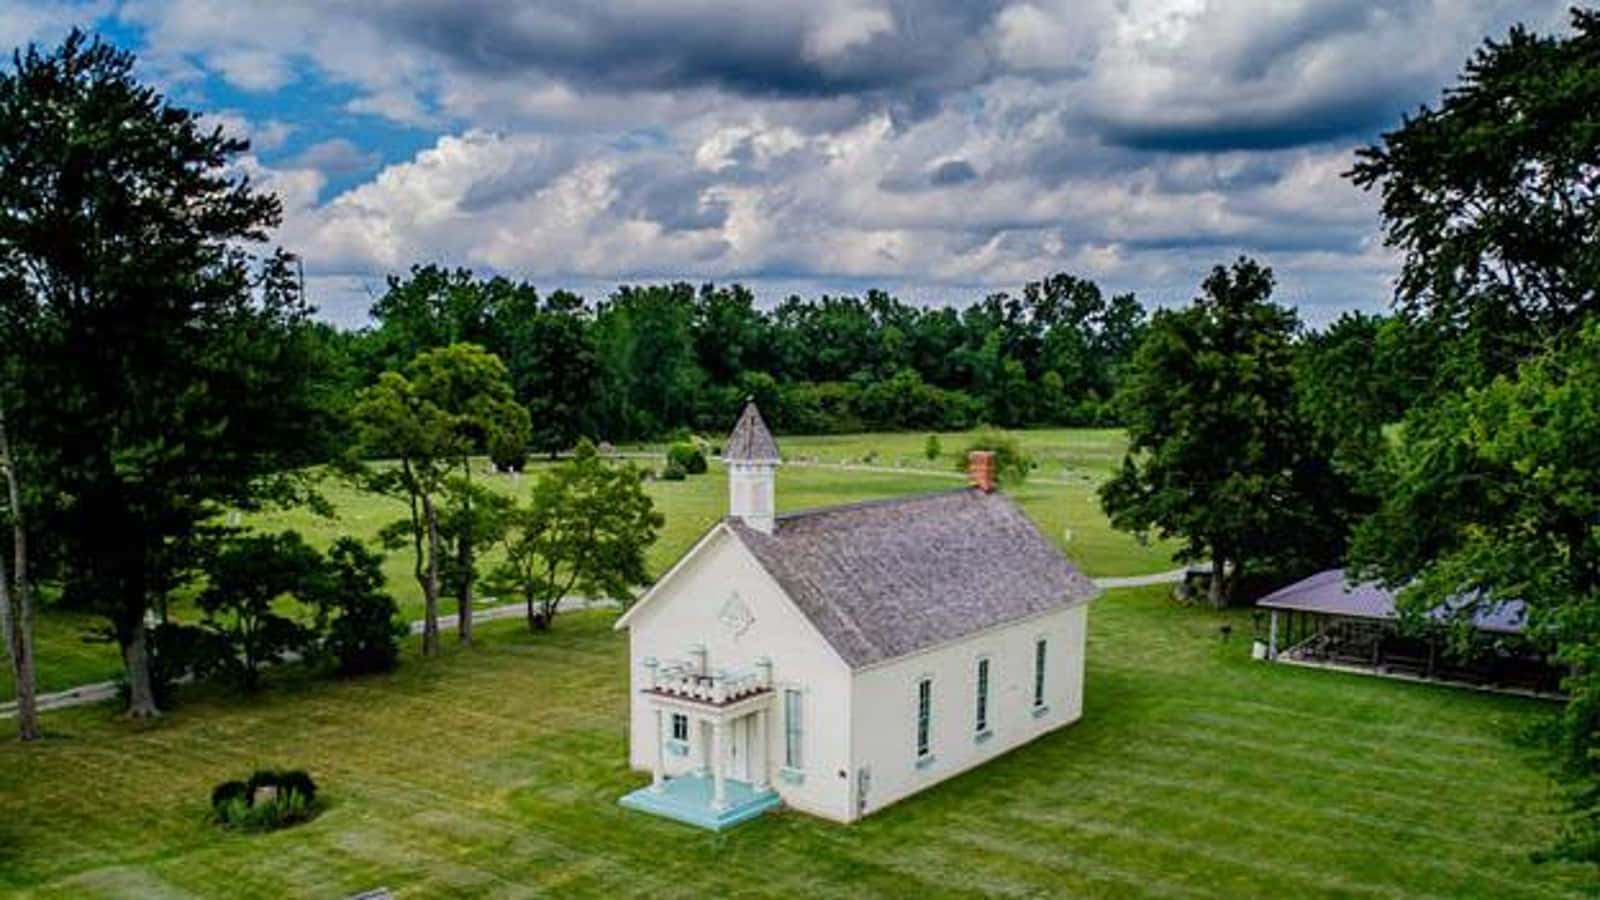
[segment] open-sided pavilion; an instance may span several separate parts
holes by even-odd
[[[1527,633],[1524,607],[1516,601],[1475,610],[1472,625],[1478,633],[1477,652],[1464,656],[1455,652],[1443,630],[1449,609],[1434,611],[1435,628],[1401,630],[1393,593],[1375,582],[1350,583],[1343,569],[1332,568],[1275,591],[1256,603],[1270,614],[1267,657],[1275,661],[1453,683],[1521,693],[1558,694],[1560,674],[1539,644]]]

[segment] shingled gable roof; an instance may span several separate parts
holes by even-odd
[[[748,400],[726,443],[722,456],[723,460],[738,461],[778,462],[780,458],[778,447],[753,400]]]
[[[726,523],[851,668],[860,668],[927,649],[1009,622],[1089,600],[1098,590],[1006,495],[967,488],[779,515],[773,534],[764,534],[731,517]]]

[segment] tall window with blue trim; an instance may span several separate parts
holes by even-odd
[[[802,717],[801,691],[797,689],[786,689],[784,693],[785,721],[785,767],[792,770],[800,770],[802,766]]]
[[[989,658],[981,658],[977,661],[976,682],[976,704],[975,731],[981,735],[988,731],[989,669]]]
[[[916,754],[919,761],[931,755],[931,713],[932,681],[928,677],[918,681],[916,735]]]
[[[1047,652],[1047,641],[1043,638],[1037,638],[1035,646],[1034,675],[1033,706],[1037,709],[1045,706],[1045,679]]]

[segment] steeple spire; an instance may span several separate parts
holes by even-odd
[[[747,398],[745,407],[724,447],[723,459],[728,468],[730,499],[729,514],[744,521],[751,528],[770,534],[775,526],[775,472],[781,461],[778,447],[752,398]]]

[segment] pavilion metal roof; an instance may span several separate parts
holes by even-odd
[[[1329,569],[1280,589],[1258,600],[1256,605],[1263,608],[1291,611],[1300,611],[1372,620],[1395,620],[1397,616],[1393,593],[1375,582],[1349,583],[1345,569]],[[1493,608],[1481,607],[1474,617],[1474,625],[1480,631],[1513,634],[1525,631],[1525,609],[1520,602],[1510,601]],[[1450,615],[1450,608],[1444,607],[1433,611],[1433,617],[1442,621]]]

